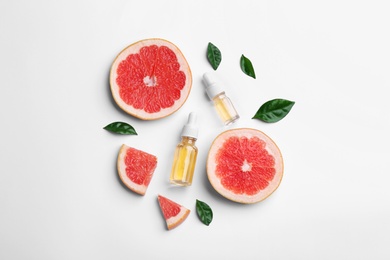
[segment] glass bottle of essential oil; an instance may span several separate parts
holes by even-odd
[[[213,102],[219,116],[225,125],[228,125],[233,123],[240,118],[230,99],[226,95],[224,91],[214,73],[209,73],[203,74],[203,80],[206,88],[206,92],[209,97]]]
[[[187,124],[184,125],[181,136],[182,136],[181,142],[177,146],[175,151],[173,163],[171,172],[170,177],[170,182],[177,185],[186,186],[191,186],[197,157],[198,150],[195,144],[198,134],[198,128],[196,124],[196,115],[193,111],[189,115]]]

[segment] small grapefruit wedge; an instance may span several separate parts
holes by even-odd
[[[145,195],[146,191],[153,176],[153,174],[157,165],[157,157],[146,152],[124,145],[122,145],[119,152],[117,162],[117,168],[119,176],[122,182],[131,190],[141,195]]]
[[[167,225],[168,230],[170,230],[176,227],[182,223],[184,222],[184,221],[188,216],[190,212],[190,210],[167,198],[160,195],[158,195],[158,200],[159,204]]]
[[[236,202],[247,204],[259,202],[263,200],[273,193],[278,187],[283,176],[283,160],[280,150],[272,139],[259,130],[246,128],[240,128],[226,131],[217,136],[210,148],[207,161],[207,172],[209,181],[216,191],[226,198]]]
[[[190,68],[184,56],[178,47],[172,43],[163,39],[154,38],[152,39],[147,39],[136,42],[127,47],[117,56],[112,65],[110,73],[110,84],[113,97],[118,106],[127,113],[143,120],[153,120],[168,116],[178,110],[186,101],[192,86],[192,76]]]

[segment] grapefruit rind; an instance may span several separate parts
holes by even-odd
[[[127,165],[125,163],[125,159],[127,152],[127,150],[131,148],[132,147],[126,146],[128,145],[123,144],[120,149],[117,160],[117,168],[118,174],[121,180],[125,186],[134,192],[141,195],[145,195],[146,192],[149,185],[142,184],[142,185],[135,183],[128,178],[126,173],[126,169]],[[150,173],[153,176],[154,171],[157,166],[157,159],[158,158],[153,155],[156,159],[156,164],[155,166]],[[147,153],[143,151],[142,151],[140,152]]]
[[[169,116],[170,115],[175,112],[183,106],[189,95],[192,87],[192,74],[188,63],[184,56],[178,47],[172,43],[164,39],[154,38],[141,40],[130,45],[120,52],[115,59],[111,67],[110,74],[110,86],[113,97],[114,100],[119,107],[127,113],[142,120],[154,120]],[[152,113],[145,112],[143,109],[137,109],[125,102],[120,96],[119,91],[119,87],[116,82],[118,65],[131,54],[135,54],[139,53],[140,49],[145,46],[151,46],[149,45],[166,46],[172,50],[173,50],[176,55],[180,67],[179,69],[186,75],[186,83],[181,91],[179,99],[175,101],[173,106],[166,108],[161,108],[160,112]]]
[[[179,213],[175,216],[171,217],[167,219],[164,218],[166,222],[167,228],[169,230],[176,228],[178,226],[184,222],[187,218],[190,212],[190,210],[185,207],[170,200],[165,197],[158,195],[158,199],[160,207],[160,208],[162,211],[164,210],[161,202],[161,199],[164,199],[169,201],[178,205],[180,209]]]
[[[219,194],[228,199],[240,203],[247,204],[251,204],[259,202],[265,199],[273,193],[279,186],[283,176],[284,167],[282,155],[276,143],[268,136],[262,132],[256,129],[246,128],[240,128],[238,129],[233,129],[225,131],[216,137],[211,146],[209,152],[207,162],[207,172],[208,178],[212,186]],[[265,149],[275,158],[275,176],[266,188],[253,195],[241,194],[236,194],[226,188],[222,185],[220,179],[215,175],[216,165],[215,158],[218,151],[223,145],[224,141],[231,137],[239,137],[244,136],[248,138],[255,136],[266,142],[266,146]]]

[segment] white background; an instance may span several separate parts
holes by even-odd
[[[179,1],[84,0],[72,1],[2,1],[0,8],[0,259],[323,259],[390,259],[390,189],[389,164],[390,154],[389,77],[390,65],[389,2],[340,0],[320,1],[247,1]],[[233,127],[252,127],[263,131],[274,139],[284,155],[285,173],[279,189],[265,201],[252,205],[242,205],[228,201],[216,193],[207,180],[205,165],[208,150],[213,139],[224,130],[204,93],[201,76],[212,69],[205,57],[208,41],[218,46],[223,56],[218,72],[226,84],[226,89],[242,118]],[[193,88],[185,105],[173,115],[157,121],[140,121],[122,112],[112,101],[108,80],[110,66],[116,55],[129,44],[150,37],[166,38],[176,44],[186,56],[193,72]],[[193,185],[186,188],[171,186],[168,181],[174,148],[179,140],[180,131],[190,111],[198,111],[201,128],[198,142],[199,154]],[[145,197],[134,194],[121,184],[116,171],[116,157],[122,143],[153,153],[159,158],[158,166]],[[279,123],[268,124],[251,118],[263,102],[274,98],[284,98],[297,102],[289,114]],[[184,224],[167,232],[156,198],[161,193],[192,210]],[[139,136],[118,136],[101,129],[112,121],[126,121],[136,128]],[[195,211],[195,199],[207,202],[215,212],[210,227],[200,223]],[[242,73],[238,61],[242,54],[252,60],[257,76],[255,80]]]

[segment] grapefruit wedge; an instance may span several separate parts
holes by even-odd
[[[117,162],[117,168],[119,176],[122,182],[131,190],[141,195],[145,195],[150,182],[153,176],[153,174],[157,165],[157,157],[146,152],[124,145],[122,145],[119,152]]]
[[[192,85],[192,77],[190,68],[184,56],[177,46],[167,40],[154,38],[152,39],[147,39],[136,42],[125,48],[115,59],[112,65],[110,73],[110,84],[113,97],[118,106],[127,113],[135,117],[145,120],[153,120],[168,116],[178,110],[185,102],[190,92]]]
[[[226,131],[217,136],[210,148],[207,161],[207,172],[208,178],[211,184],[216,191],[226,198],[236,202],[248,204],[258,202],[263,200],[273,193],[278,187],[283,177],[283,161],[281,153],[278,147],[272,139],[259,130],[246,128],[239,128]]]
[[[190,212],[190,210],[167,198],[160,195],[158,195],[158,200],[159,204],[167,225],[168,230],[170,230],[178,226],[179,225],[184,222],[184,221],[188,216]]]

